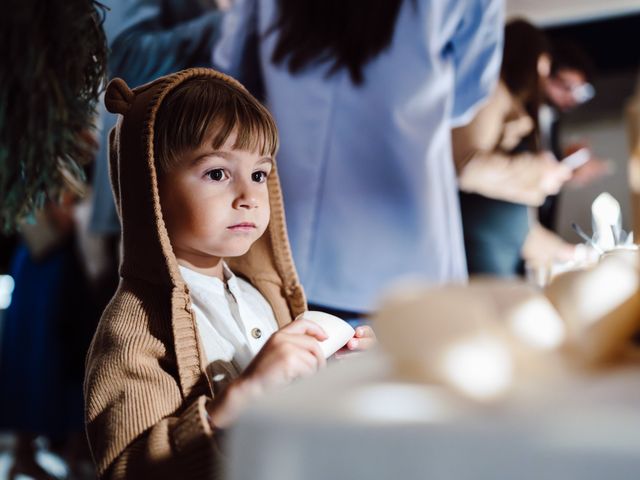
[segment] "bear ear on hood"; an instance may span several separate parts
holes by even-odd
[[[104,99],[105,105],[108,111],[115,114],[121,114],[123,115],[129,111],[133,103],[135,96],[134,92],[129,88],[125,81],[120,78],[115,78],[109,82],[106,90]]]

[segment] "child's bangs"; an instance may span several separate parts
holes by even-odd
[[[274,120],[268,111],[254,99],[239,98],[234,95],[214,114],[212,114],[210,132],[214,132],[211,145],[215,149],[221,148],[232,134],[236,135],[233,149],[255,152],[262,156],[274,157],[278,148],[278,133]]]
[[[215,149],[221,148],[232,134],[236,135],[233,148],[257,153],[263,156],[274,157],[278,147],[278,132],[274,121],[269,111],[245,90],[225,80],[208,78],[195,78],[186,81],[168,94],[159,108],[154,127],[154,147],[159,168],[164,172],[169,171],[179,164],[180,156],[185,150],[197,148],[211,136],[211,146]]]

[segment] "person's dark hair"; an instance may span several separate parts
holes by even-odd
[[[296,74],[312,63],[330,63],[328,74],[333,74],[343,68],[347,69],[354,84],[362,84],[364,80],[363,67],[388,47],[392,40],[397,17],[403,0],[370,0],[366,3],[340,0],[278,0],[279,17],[267,34],[278,32],[278,37],[272,58],[273,64],[285,63],[291,73]]]
[[[244,89],[222,79],[207,77],[197,77],[185,81],[169,92],[162,102],[156,116],[154,126],[154,152],[156,165],[160,173],[168,172],[178,165],[178,156],[186,150],[200,147],[209,135],[214,134],[211,145],[215,150],[221,147],[232,133],[237,133],[233,148],[242,150],[255,151],[264,156],[274,156],[278,148],[278,134],[275,122],[269,111]]]
[[[584,49],[574,41],[566,39],[558,39],[552,41],[552,57],[551,74],[554,75],[560,70],[567,69],[580,71],[584,74],[587,81],[591,81],[593,77],[595,69],[593,62]]]
[[[531,149],[536,150],[540,147],[538,140],[538,112],[543,100],[542,87],[538,67],[540,56],[544,54],[550,54],[550,46],[546,34],[541,30],[525,20],[517,19],[509,22],[505,28],[503,60],[500,77],[512,94],[519,98],[534,123],[534,130],[524,141]]]
[[[538,61],[542,54],[550,54],[550,45],[544,32],[525,20],[519,19],[508,22],[505,28],[504,51],[501,72],[501,77],[511,93],[519,97],[526,104],[533,102],[539,102],[541,89],[538,71]]]

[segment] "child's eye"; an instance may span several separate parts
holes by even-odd
[[[226,177],[225,171],[221,168],[217,168],[209,171],[205,173],[205,176],[209,178],[211,180],[219,182],[220,181],[224,180]]]
[[[259,183],[264,183],[266,180],[268,175],[267,172],[263,171],[255,171],[257,172],[253,172],[251,177],[254,182]]]

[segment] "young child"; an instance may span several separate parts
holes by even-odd
[[[242,407],[265,390],[311,374],[326,363],[318,344],[327,337],[320,327],[304,318],[291,322],[307,308],[289,250],[280,190],[273,159],[278,145],[277,129],[270,114],[234,80],[210,69],[191,69],[167,76],[131,91],[120,78],[110,82],[104,101],[111,112],[123,114],[111,135],[111,178],[122,227],[123,252],[120,287],[101,318],[88,358],[85,387],[87,431],[100,478],[211,478],[220,470],[219,432],[233,423]],[[373,340],[369,327],[360,327],[348,347],[367,347]]]

